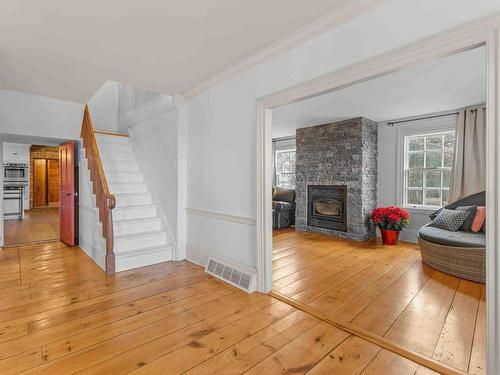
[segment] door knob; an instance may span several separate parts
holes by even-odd
[[[66,194],[67,196],[71,196],[71,192],[67,192]]]

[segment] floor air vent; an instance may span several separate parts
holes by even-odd
[[[255,292],[256,287],[256,272],[253,270],[233,263],[225,259],[211,257],[208,261],[205,271],[210,274],[224,281],[249,293]]]

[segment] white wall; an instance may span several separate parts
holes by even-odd
[[[329,72],[333,71],[463,23],[500,10],[500,2],[495,0],[459,1],[449,0],[390,0],[376,8],[290,51],[220,84],[189,100],[190,125],[188,135],[188,207],[245,217],[256,218],[256,129],[255,118],[257,98]],[[226,222],[222,219],[203,217],[188,213],[188,245],[208,250],[246,265],[256,267],[255,226]]]
[[[160,94],[153,92],[136,88],[132,86],[117,82],[118,96],[118,115],[119,119],[118,124],[118,132],[126,132],[127,128],[127,124],[122,119],[120,122],[120,118],[125,118],[129,112],[134,110],[143,105],[144,105]]]
[[[79,139],[83,114],[83,106],[82,104],[39,96],[8,90],[0,90],[0,133],[5,134],[10,134],[34,136],[59,139],[64,140],[75,140]]]
[[[178,173],[177,142],[177,129],[178,115],[176,110],[164,107],[162,112],[158,107],[152,117],[147,116],[138,120],[129,130],[130,137],[138,158],[141,164],[149,186],[155,199],[159,205],[162,216],[166,224],[171,239],[176,243],[177,221],[177,177]]]
[[[118,110],[119,106],[118,101],[118,86],[117,82],[111,81],[106,81],[87,102],[89,109],[94,128],[94,129],[106,131],[117,132],[118,126]]]
[[[443,131],[454,130],[456,125],[457,115],[420,120],[397,124],[390,126],[383,123],[379,123],[378,142],[378,147],[377,206],[382,207],[395,205],[399,206],[403,206],[403,163],[404,137],[408,135],[421,134]],[[417,242],[417,230],[430,221],[429,215],[433,210],[410,209],[408,209],[410,216],[410,224],[404,231],[400,233],[400,239],[412,242]]]
[[[105,271],[105,263],[106,245],[105,240],[102,235],[102,226],[99,220],[99,215],[92,189],[92,183],[90,178],[90,174],[84,152],[83,144],[80,140],[78,147],[79,153],[78,155],[79,161],[79,247],[100,267]]]

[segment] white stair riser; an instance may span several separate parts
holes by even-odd
[[[139,183],[115,183],[109,182],[109,188],[111,192],[115,194],[120,193],[146,193],[147,191],[147,186],[145,182]]]
[[[139,163],[135,162],[112,161],[103,161],[103,166],[106,173],[106,174],[120,172],[140,172],[140,167]]]
[[[161,218],[154,218],[152,219],[143,221],[121,222],[114,222],[114,234],[119,235],[137,233],[152,231],[161,230]]]
[[[167,244],[167,237],[166,232],[157,232],[159,233],[151,234],[146,237],[139,234],[135,237],[121,238],[115,239],[114,246],[114,252],[119,253],[124,251],[128,251],[142,248],[147,246],[148,247],[158,246]]]
[[[139,195],[129,195],[131,196],[117,195],[116,198],[116,206],[119,207],[123,206],[140,205],[148,205],[152,203],[151,195],[147,194],[141,194]]]
[[[106,176],[108,183],[112,184],[113,183],[117,183],[138,182],[142,182],[144,181],[144,177],[142,173],[143,172],[110,172],[112,173],[107,173]]]
[[[172,260],[172,250],[169,246],[148,254],[129,255],[121,257],[120,254],[115,254],[115,268],[117,272],[123,271],[140,267],[142,267]]]
[[[120,207],[116,207],[113,211],[113,219],[116,220],[138,219],[141,218],[151,218],[157,216],[157,211],[155,206],[143,207],[135,207],[131,206],[126,208]]]

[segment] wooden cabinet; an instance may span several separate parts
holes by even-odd
[[[40,207],[44,207],[48,205],[47,194],[47,159],[35,159],[33,162],[33,206],[36,208]]]
[[[47,195],[48,205],[53,206],[59,206],[59,160],[49,159],[47,160],[48,190]]]
[[[36,208],[50,206],[58,206],[59,202],[59,160],[51,159],[33,159],[33,207]]]

